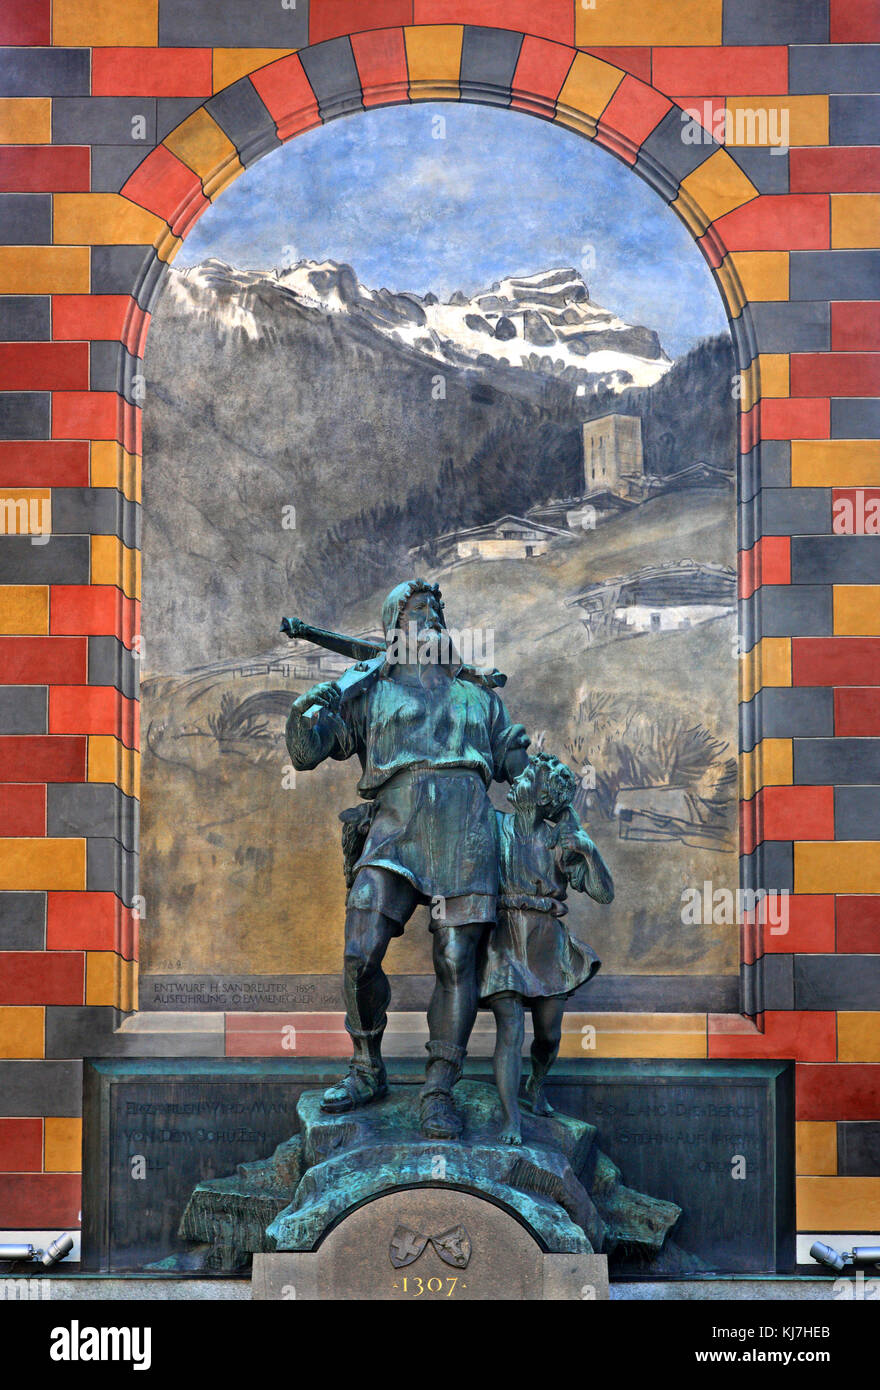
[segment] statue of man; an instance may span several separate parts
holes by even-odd
[[[489,685],[464,676],[448,638],[439,586],[418,578],[396,586],[386,598],[382,616],[389,656],[377,678],[345,703],[333,681],[317,685],[293,702],[285,738],[295,768],[310,770],[326,758],[346,759],[357,753],[363,771],[357,790],[372,806],[365,844],[355,866],[346,906],[344,978],[347,1029],[353,1040],[353,1057],[348,1073],[324,1094],[323,1108],[338,1113],[382,1097],[388,1091],[381,1047],[391,989],[382,965],[391,938],[400,935],[418,904],[433,904],[430,925],[436,981],[428,1012],[428,1064],[419,1106],[422,1131],[428,1138],[455,1139],[462,1126],[451,1099],[477,1012],[477,949],[485,932],[495,921],[498,874],[497,825],[487,789],[492,780],[512,782],[525,766],[529,741],[522,725],[512,725],[502,701]],[[316,704],[323,707],[312,725],[303,716]]]

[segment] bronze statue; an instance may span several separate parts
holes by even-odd
[[[386,650],[365,645],[357,666],[338,680],[315,686],[293,702],[285,736],[295,768],[310,770],[326,758],[358,757],[363,771],[357,789],[370,808],[346,828],[349,849],[362,836],[361,852],[350,868],[351,883],[346,902],[344,978],[347,1029],[353,1040],[353,1057],[348,1073],[324,1094],[324,1110],[346,1111],[385,1096],[388,1086],[380,1049],[391,988],[381,965],[392,937],[401,935],[417,904],[430,904],[435,987],[428,1011],[429,1057],[420,1102],[421,1127],[426,1137],[451,1140],[462,1128],[452,1099],[477,1011],[477,951],[487,929],[495,920],[498,885],[498,830],[487,789],[492,780],[513,782],[526,765],[528,740],[523,726],[512,723],[495,688],[504,678],[463,666],[447,636],[439,586],[418,578],[394,587],[382,606]],[[296,620],[285,620],[282,628],[293,636],[306,631]]]
[[[543,751],[531,757],[508,794],[514,813],[497,813],[500,850],[500,889],[496,927],[487,935],[481,954],[478,983],[481,1007],[491,1007],[496,1021],[495,1078],[504,1117],[501,1142],[520,1145],[522,1138],[518,1097],[521,1080],[525,1006],[531,1011],[534,1031],[526,1096],[535,1115],[553,1114],[543,1090],[547,1074],[559,1051],[565,999],[597,972],[601,963],[589,946],[573,937],[561,923],[568,886],[586,893],[600,903],[610,903],[615,895],[611,875],[598,849],[580,825],[571,805],[576,783],[570,768]]]

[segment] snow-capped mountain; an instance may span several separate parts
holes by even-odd
[[[284,335],[284,314],[299,311],[342,317],[369,328],[390,342],[442,365],[459,368],[518,368],[562,379],[576,387],[579,396],[605,387],[616,391],[654,385],[672,366],[654,330],[629,324],[591,300],[587,284],[574,268],[555,268],[529,275],[508,277],[469,298],[459,291],[444,303],[436,295],[371,289],[362,284],[352,267],[332,261],[302,260],[293,266],[271,271],[241,271],[215,258],[185,270],[171,270],[167,291],[168,307],[209,321],[215,329],[237,332],[253,342]]]

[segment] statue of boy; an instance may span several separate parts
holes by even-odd
[[[525,1006],[531,1011],[534,1033],[531,1051],[531,1074],[524,1090],[535,1114],[553,1114],[543,1090],[547,1074],[559,1051],[565,999],[597,972],[601,963],[590,947],[573,937],[561,922],[568,887],[588,894],[599,903],[610,903],[615,895],[611,875],[598,849],[580,825],[571,805],[576,785],[574,773],[554,757],[542,752],[531,757],[507,794],[515,812],[497,813],[500,845],[500,890],[497,925],[484,944],[479,967],[480,1007],[491,1007],[496,1023],[494,1070],[504,1118],[501,1141],[514,1145],[522,1142],[519,1102]]]
[[[347,1075],[325,1093],[323,1105],[329,1111],[346,1111],[384,1096],[388,1087],[380,1048],[391,990],[382,965],[390,940],[399,935],[418,904],[432,904],[430,925],[436,983],[428,1011],[429,1057],[420,1103],[421,1130],[429,1138],[456,1138],[462,1125],[451,1101],[477,1011],[476,949],[495,917],[498,882],[498,842],[495,814],[486,790],[492,780],[512,782],[526,764],[528,740],[523,726],[512,724],[502,701],[487,682],[464,675],[446,632],[439,586],[418,578],[399,585],[386,597],[382,613],[388,656],[378,676],[345,703],[333,682],[315,686],[294,702],[287,725],[287,746],[296,769],[312,769],[326,758],[345,759],[357,754],[363,771],[357,790],[373,806],[361,854],[352,867],[346,907],[344,978],[347,1029],[353,1040],[353,1058]],[[315,703],[324,707],[312,725],[304,714]]]

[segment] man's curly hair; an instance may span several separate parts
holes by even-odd
[[[543,777],[543,782],[551,800],[551,814],[557,814],[572,804],[577,785],[575,776],[569,767],[553,755],[542,751],[530,755],[529,761]]]

